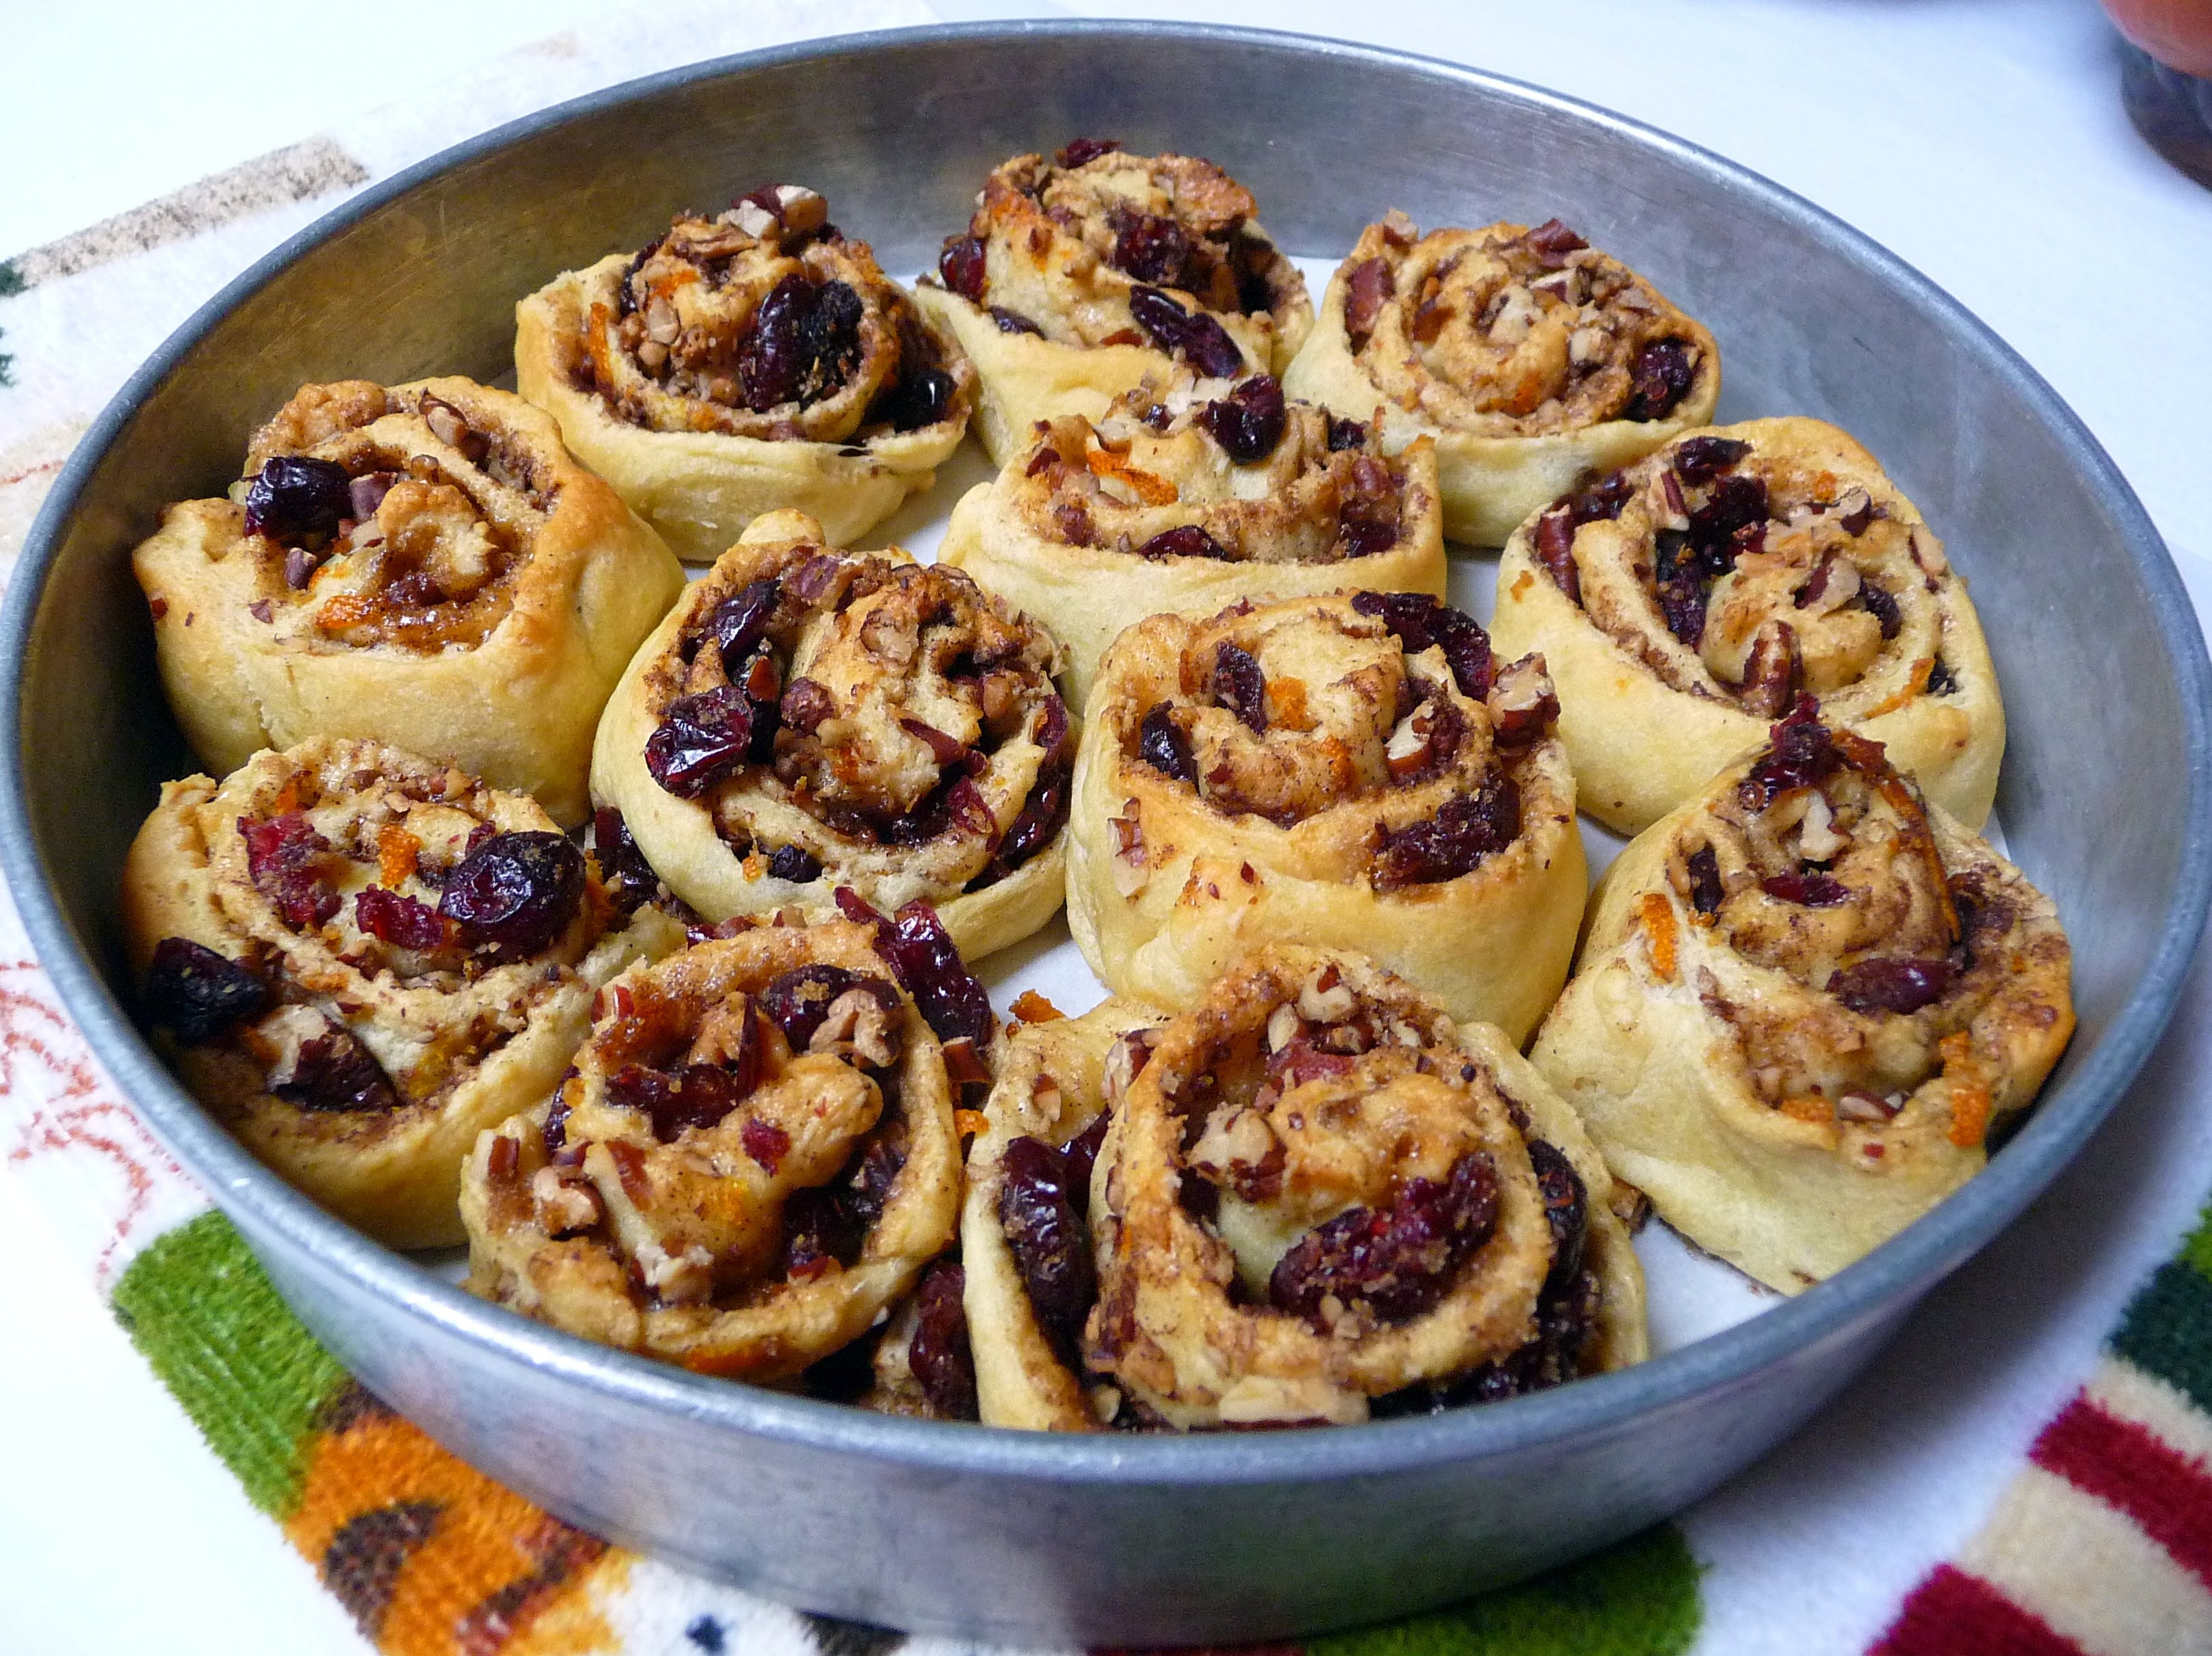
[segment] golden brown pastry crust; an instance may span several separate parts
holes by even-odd
[[[975,398],[975,371],[951,333],[927,322],[902,289],[884,275],[866,243],[843,239],[822,222],[825,206],[813,192],[778,186],[787,201],[770,212],[771,192],[757,192],[717,217],[684,216],[636,256],[619,253],[560,277],[517,306],[516,364],[520,394],[553,414],[568,443],[690,563],[712,562],[758,516],[781,508],[807,511],[836,545],[848,543],[929,484],[964,432]],[[839,338],[849,347],[793,367],[766,348],[781,311],[834,303],[849,313]]]
[[[1437,1002],[1360,958],[1281,947],[1261,952],[1218,982],[1200,1006],[1158,1031],[1146,1061],[1122,1092],[1092,1178],[1100,1299],[1087,1324],[1084,1357],[1148,1418],[1177,1428],[1331,1422],[1491,1398],[1638,1360],[1645,1354],[1640,1268],[1613,1213],[1611,1181],[1569,1112],[1495,1030],[1458,1030]]]
[[[1149,157],[1080,143],[1049,162],[1037,154],[1013,157],[989,175],[965,235],[948,239],[937,283],[924,280],[915,296],[925,313],[958,338],[981,376],[976,427],[994,464],[1006,465],[1036,421],[1070,413],[1098,419],[1112,400],[1148,377],[1164,381],[1177,356],[1205,375],[1280,373],[1312,326],[1312,309],[1302,277],[1256,225],[1251,195],[1210,161],[1170,154]],[[1170,336],[1194,329],[1205,337],[1194,345],[1161,333],[1167,311]]]
[[[1380,410],[1385,441],[1395,452],[1424,434],[1435,437],[1448,537],[1480,545],[1500,545],[1522,520],[1596,471],[1619,467],[1711,417],[1720,390],[1719,355],[1711,334],[1620,261],[1589,246],[1556,221],[1534,228],[1504,222],[1480,229],[1419,230],[1397,213],[1368,227],[1328,284],[1319,321],[1283,379],[1291,393],[1362,419]]]
[[[601,480],[572,460],[550,419],[515,396],[454,377],[385,387],[361,381],[306,386],[252,438],[246,477],[254,478],[273,457],[305,456],[337,465],[356,478],[357,506],[389,484],[373,509],[320,532],[246,534],[244,484],[230,498],[180,502],[132,557],[153,614],[161,671],[171,705],[202,764],[226,776],[258,750],[325,736],[387,740],[453,762],[501,787],[529,793],[565,825],[583,816],[589,743],[605,699],[633,650],[681,590],[682,570],[664,545]]]
[[[932,902],[963,953],[975,959],[1029,935],[1059,908],[1063,887],[1062,837],[1073,734],[1052,679],[1060,658],[1050,637],[951,569],[920,565],[897,549],[866,553],[830,552],[812,521],[790,512],[757,520],[643,644],[611,700],[596,740],[593,796],[619,810],[647,859],[678,896],[714,922],[796,906],[811,918],[835,915],[834,892],[846,886],[885,912],[917,899]],[[770,581],[777,594],[760,631],[769,667],[754,645],[736,666],[781,712],[772,762],[737,765],[684,798],[654,779],[647,748],[686,698],[739,696],[729,682],[730,654],[708,637],[720,607]],[[771,866],[793,848],[811,861],[792,874]]]
[[[1502,651],[1542,650],[1559,690],[1561,736],[1575,764],[1583,808],[1619,831],[1634,834],[1698,792],[1721,764],[1753,746],[1801,688],[1818,695],[1825,714],[1872,738],[1949,813],[1978,830],[1990,810],[2006,734],[1995,671],[1964,581],[1948,565],[1941,542],[1865,448],[1835,427],[1809,418],[1761,419],[1692,434],[1523,524],[1502,557],[1492,631]],[[1731,538],[1725,527],[1747,515],[1752,522]],[[1733,566],[1716,583],[1712,566]]]
[[[1190,1006],[1237,956],[1272,940],[1359,950],[1440,998],[1456,1017],[1496,1022],[1517,1041],[1534,1027],[1564,983],[1583,906],[1587,867],[1574,820],[1576,782],[1548,724],[1555,709],[1540,656],[1495,668],[1479,627],[1455,611],[1413,594],[1335,594],[1233,607],[1206,621],[1156,616],[1128,629],[1108,653],[1091,697],[1075,773],[1068,863],[1069,926],[1089,965],[1115,992],[1173,1009]],[[1264,728],[1257,730],[1223,697],[1224,649],[1248,657]],[[1464,653],[1456,665],[1425,633],[1449,630]],[[1161,766],[1178,743],[1182,777]]]
[[[702,1373],[781,1385],[867,1331],[954,1237],[961,1183],[953,1091],[939,1043],[872,948],[870,927],[840,922],[815,927],[758,927],[624,973],[601,995],[599,1012],[556,1098],[482,1134],[465,1167],[462,1206],[471,1245],[471,1291],[572,1332]],[[824,966],[852,975],[832,984],[802,1050],[770,1014],[787,976]],[[667,1095],[672,1080],[707,1103],[653,1111],[637,1101]]]
[[[161,1044],[185,1083],[255,1155],[337,1215],[398,1248],[448,1245],[462,1239],[455,1198],[460,1160],[481,1129],[546,1096],[586,1032],[593,989],[630,961],[681,941],[673,922],[649,910],[622,929],[596,872],[578,861],[580,893],[549,943],[510,958],[429,913],[443,938],[427,950],[386,941],[364,928],[360,900],[372,890],[433,911],[474,834],[556,834],[554,822],[528,798],[494,789],[443,764],[373,743],[317,740],[284,752],[264,752],[221,784],[201,776],[167,784],[126,858],[121,897],[131,962],[143,986],[165,939],[199,945],[260,978],[266,999],[250,1016],[189,1041],[165,1030]],[[245,827],[301,845],[302,874],[287,886],[283,843],[264,843],[258,880]],[[287,820],[321,835],[325,849],[283,831]],[[349,1094],[366,1107],[335,1107]]]
[[[1987,1132],[2031,1103],[2072,1032],[2069,947],[2049,899],[1887,764],[1877,744],[1819,725],[1807,704],[1776,729],[1774,744],[1735,765],[1631,844],[1600,884],[1577,974],[1539,1034],[1533,1060],[1580,1116],[1612,1166],[1691,1239],[1775,1288],[1793,1294],[1850,1263],[1917,1218],[1985,1165]]]
[[[994,482],[975,486],[957,504],[939,557],[1051,628],[1067,652],[1070,700],[1083,706],[1106,647],[1131,620],[1153,613],[1210,614],[1237,599],[1267,600],[1350,588],[1444,594],[1446,566],[1431,443],[1418,441],[1394,461],[1384,457],[1375,433],[1308,404],[1288,404],[1266,454],[1238,464],[1208,428],[1212,405],[1243,398],[1276,401],[1275,381],[1255,380],[1237,387],[1183,375],[1166,387],[1142,385],[1095,424],[1080,415],[1066,415],[1035,429]]]

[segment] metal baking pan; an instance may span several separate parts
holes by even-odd
[[[919,1630],[1024,1641],[1151,1644],[1301,1635],[1425,1607],[1567,1559],[1677,1511],[1817,1415],[1926,1292],[2034,1200],[2112,1107],[2166,1024],[2205,913],[2212,865],[2212,673],[2175,569],[2127,484],[2075,417],[2001,340],[1923,277],[1832,217],[1720,158],[1596,108],[1460,67],[1291,35],[1145,24],[1059,23],[931,28],[775,50],[676,70],[560,107],[458,147],[364,193],[264,259],[198,314],[133,377],[78,448],[31,534],[0,627],[0,693],[14,740],[0,769],[0,860],[43,961],[103,1061],[179,1160],[228,1209],[300,1316],[364,1382],[459,1453],[556,1513],[602,1534],[813,1610]],[[2055,899],[2073,935],[2080,1032],[2039,1108],[1983,1175],[1903,1235],[1831,1282],[1716,1336],[1626,1372],[1498,1405],[1361,1428],[1192,1439],[1070,1439],[891,1419],[684,1373],[521,1321],[330,1220],[244,1154],[173,1081],[126,1016],[114,887],[125,846],[164,780],[194,769],[166,712],[128,552],[167,502],[218,491],[235,473],[244,435],[304,380],[506,371],[516,300],[552,275],[652,236],[673,210],[771,179],[804,180],[896,271],[924,268],[998,160],[1085,133],[1212,155],[1253,188],[1270,232],[1292,253],[1340,257],[1367,219],[1395,204],[1428,225],[1561,216],[1645,272],[1722,339],[1728,417],[1802,411],[1833,419],[1869,443],[1942,533],[1973,588],[2004,682],[2012,731],[1999,807],[2014,855]]]

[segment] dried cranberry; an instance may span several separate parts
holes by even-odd
[[[760,1010],[778,1027],[794,1052],[805,1052],[832,1004],[848,992],[858,988],[872,995],[884,1010],[896,1014],[900,1007],[900,994],[890,981],[829,964],[813,964],[781,974],[766,986],[760,997]]]
[[[1763,892],[1778,900],[1805,907],[1838,906],[1850,900],[1850,889],[1831,875],[1822,873],[1791,872],[1767,878],[1761,882]]]
[[[738,346],[736,372],[747,408],[762,413],[793,401],[805,405],[833,393],[849,374],[860,355],[860,327],[864,308],[857,294],[848,285],[834,279],[818,285],[795,272],[782,278],[761,301]]]
[[[1334,453],[1364,447],[1369,435],[1369,426],[1359,421],[1330,415],[1328,418],[1326,440],[1328,451]]]
[[[355,921],[361,930],[388,944],[416,952],[439,948],[447,940],[447,923],[435,909],[403,893],[373,886],[362,889],[355,897]]]
[[[461,924],[471,942],[489,943],[510,959],[532,954],[544,948],[573,921],[586,888],[583,853],[562,835],[550,831],[496,833],[471,852],[453,868],[441,891],[437,911]]]
[[[757,1078],[757,1060],[750,1076],[717,1064],[680,1063],[668,1071],[627,1064],[609,1078],[606,1090],[615,1103],[647,1113],[659,1143],[671,1143],[689,1128],[709,1129],[718,1124],[747,1097]]]
[[[908,432],[937,424],[949,416],[957,384],[948,372],[933,366],[921,366],[906,372],[887,390],[872,403],[864,417],[866,423],[887,423],[897,432]]]
[[[1372,882],[1377,891],[1393,891],[1410,885],[1435,883],[1460,877],[1514,842],[1520,833],[1521,806],[1517,786],[1501,772],[1486,775],[1474,795],[1448,801],[1432,819],[1385,835],[1374,859]]]
[[[948,238],[943,245],[938,265],[939,277],[948,289],[978,305],[982,302],[987,277],[987,255],[984,243],[975,236],[963,235]]]
[[[543,1144],[549,1155],[558,1156],[568,1151],[567,1125],[571,1111],[567,1083],[576,1077],[578,1071],[572,1066],[565,1074],[560,1085],[554,1092],[541,1132]]]
[[[1034,858],[1048,846],[1066,822],[1069,808],[1070,768],[1065,760],[1048,764],[1039,772],[1023,806],[995,847],[990,862],[967,889],[978,890],[996,883]]]
[[[1691,854],[1686,861],[1692,906],[1700,915],[1711,915],[1717,911],[1724,898],[1724,887],[1718,870],[1717,852],[1709,843]]]
[[[1884,588],[1869,580],[1863,580],[1857,595],[1864,608],[1877,618],[1882,637],[1887,640],[1894,638],[1901,628],[1902,619],[1900,607],[1896,598]]]
[[[167,937],[155,944],[144,986],[148,1015],[189,1044],[205,1042],[241,1020],[258,1014],[270,1002],[269,986],[252,970],[199,944],[180,937]]]
[[[1927,694],[1936,696],[1948,696],[1958,689],[1959,682],[1954,673],[1942,657],[1938,656],[1933,661],[1925,689]]]
[[[1709,553],[1729,548],[1743,530],[1765,524],[1769,514],[1769,497],[1765,483],[1755,477],[1734,473],[1719,478],[1711,485],[1705,503],[1690,514],[1688,534],[1692,545]],[[1730,551],[1717,574],[1732,564],[1734,553]]]
[[[988,313],[1000,332],[1008,334],[1043,338],[1043,330],[1035,322],[1016,312],[1000,307],[988,307]]]
[[[1096,1280],[1088,1234],[1073,1197],[1068,1162],[1059,1149],[1036,1138],[1024,1136],[1011,1140],[1001,1157],[1002,1179],[997,1207],[1000,1222],[1039,1324],[1067,1355],[1076,1349],[1085,1319],[1096,1297]]]
[[[1139,727],[1139,755],[1143,761],[1172,780],[1186,783],[1194,782],[1196,776],[1194,759],[1188,739],[1175,719],[1169,703],[1156,704],[1146,715]]]
[[[1395,1323],[1419,1314],[1444,1296],[1453,1273],[1494,1232],[1500,1196],[1495,1166],[1488,1154],[1478,1151],[1461,1157],[1445,1180],[1409,1179],[1400,1187],[1391,1205],[1379,1209],[1353,1207],[1301,1237],[1278,1263],[1270,1280],[1269,1298],[1276,1308],[1319,1323],[1326,1300],[1346,1307],[1364,1304],[1377,1319]]]
[[[258,892],[273,904],[288,924],[298,930],[320,925],[337,915],[343,900],[325,878],[325,861],[332,848],[301,813],[295,812],[262,822],[241,818],[238,823],[246,844],[249,877]]]
[[[696,798],[749,761],[755,716],[753,706],[742,690],[725,685],[677,699],[645,744],[647,770],[665,790],[681,798]],[[789,721],[791,692],[786,691],[784,717]]]
[[[715,643],[726,675],[734,682],[741,678],[747,659],[764,637],[781,596],[781,582],[770,577],[754,581],[719,604],[709,617],[708,630]]]
[[[1286,403],[1281,386],[1272,375],[1259,374],[1238,384],[1226,398],[1205,404],[1198,411],[1198,420],[1232,461],[1242,466],[1255,463],[1272,454],[1282,440],[1286,423]]]
[[[740,1144],[749,1157],[771,1174],[775,1173],[791,1148],[792,1141],[787,1132],[771,1123],[751,1117],[743,1123],[740,1130]]]
[[[1874,959],[1838,970],[1828,978],[1825,989],[1851,1010],[1869,1016],[1880,1011],[1909,1015],[1941,999],[1951,988],[1956,971],[1949,959]]]
[[[610,884],[617,910],[629,914],[655,893],[659,880],[638,846],[620,812],[613,807],[600,807],[594,813],[592,826],[592,853],[603,881]]]
[[[1229,560],[1232,555],[1204,528],[1195,525],[1185,525],[1160,533],[1135,549],[1139,557],[1153,559],[1177,557]]]
[[[1231,711],[1254,734],[1263,734],[1268,726],[1264,674],[1255,657],[1237,645],[1224,642],[1217,648],[1212,679],[1212,692],[1217,703]]]
[[[1364,348],[1370,336],[1382,306],[1395,292],[1395,278],[1388,261],[1379,256],[1367,259],[1353,268],[1347,280],[1344,314],[1348,341],[1355,352]]]
[[[1656,589],[1657,600],[1669,632],[1682,643],[1693,648],[1699,645],[1707,619],[1707,599],[1705,588],[1693,575],[1681,575],[1658,582]]]
[[[270,1092],[297,1107],[317,1111],[391,1111],[400,1107],[402,1100],[391,1080],[368,1049],[348,1030],[333,1025],[323,1034],[301,1042],[285,1074],[270,1077]]]
[[[916,1292],[917,1322],[908,1348],[908,1366],[936,1419],[976,1420],[979,1415],[975,1379],[964,1305],[964,1269],[957,1261],[939,1258],[925,1269]]]
[[[1567,253],[1586,248],[1589,245],[1585,240],[1559,220],[1555,217],[1528,231],[1524,238],[1527,245],[1539,255],[1539,260],[1547,270],[1563,269]]]
[[[245,533],[283,539],[333,533],[343,518],[351,515],[350,477],[340,464],[314,457],[279,455],[267,460],[247,490],[245,504]]]
[[[1553,1261],[1544,1285],[1546,1291],[1556,1292],[1580,1272],[1585,1246],[1588,1215],[1587,1188],[1566,1155],[1541,1138],[1527,1142],[1532,1166],[1536,1176],[1553,1243]]]
[[[1665,417],[1691,389],[1696,374],[1686,342],[1670,338],[1647,343],[1638,350],[1631,365],[1632,395],[1623,417],[1638,421],[1656,421]]]
[[[1183,286],[1182,273],[1192,248],[1189,234],[1182,223],[1174,218],[1118,210],[1109,219],[1116,237],[1109,262],[1142,283]]]
[[[1755,764],[1739,789],[1745,804],[1761,810],[1782,794],[1794,788],[1814,786],[1843,768],[1844,761],[1831,732],[1820,721],[1818,705],[1811,697],[1802,697],[1785,719],[1771,728],[1769,750]]]
[[[1162,350],[1183,356],[1199,374],[1206,377],[1231,377],[1243,370],[1244,360],[1240,348],[1212,316],[1186,312],[1173,297],[1156,287],[1139,286],[1133,289],[1130,299],[1131,315]]]
[[[1702,485],[1737,465],[1751,453],[1750,443],[1712,435],[1687,437],[1676,446],[1672,454],[1672,468],[1683,484]]]
[[[1473,700],[1486,699],[1494,681],[1494,667],[1488,634],[1471,617],[1441,600],[1421,594],[1360,592],[1352,597],[1355,612],[1381,618],[1409,656],[1433,647],[1441,648],[1461,692]]]
[[[811,882],[822,874],[823,865],[817,857],[798,845],[786,845],[776,849],[768,855],[768,871],[773,877],[798,883]]]
[[[901,907],[895,919],[878,929],[872,946],[889,965],[899,983],[914,999],[925,1020],[942,1042],[967,1038],[981,1050],[988,1050],[996,1026],[987,992],[966,965],[931,905],[917,899]]]
[[[1084,137],[1079,137],[1072,141],[1057,153],[1056,164],[1062,168],[1071,169],[1082,167],[1100,155],[1118,151],[1122,148],[1119,141]]]
[[[1109,1116],[1102,1112],[1085,1129],[1060,1148],[1066,1175],[1062,1184],[1069,1200],[1079,1215],[1088,1213],[1091,1187],[1094,1166],[1109,1123]],[[1139,1068],[1150,1050],[1139,1047]]]

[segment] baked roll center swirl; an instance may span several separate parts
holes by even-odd
[[[959,1192],[952,1088],[938,1039],[872,949],[869,927],[834,922],[815,928],[766,928],[705,943],[618,979],[601,995],[592,1031],[551,1104],[486,1134],[471,1155],[463,1185],[476,1291],[575,1331],[708,1373],[784,1383],[864,1332],[951,1238]]]
[[[1638,1277],[1614,1250],[1614,1228],[1568,1154],[1538,1135],[1528,1104],[1505,1090],[1495,1034],[1462,1037],[1433,1003],[1362,961],[1285,948],[1265,953],[1224,979],[1196,1010],[1152,1032],[1132,1058],[1092,1178],[1090,1202],[1098,1252],[1099,1300],[1085,1326],[1083,1361],[1125,1391],[1135,1422],[1189,1427],[1334,1422],[1512,1395],[1639,1352],[1634,1335],[1608,1349],[1604,1300],[1638,1315]]]

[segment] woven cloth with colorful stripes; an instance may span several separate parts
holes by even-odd
[[[1887,1354],[1796,1443],[1678,1520],[1542,1579],[1405,1623],[1308,1642],[1329,1656],[1743,1656],[1756,1651],[2212,1656],[2212,1218],[2162,1265],[2211,1179],[2211,987],[2200,967],[2169,1038],[2120,1114],[2031,1216],[1930,1299]],[[802,1615],[609,1544],[556,1520],[454,1458],[364,1392],[289,1313],[237,1233],[141,1126],[69,1024],[0,893],[0,1161],[102,1289],[138,1349],[273,1527],[270,1550],[296,1549],[374,1649],[404,1655],[706,1656],[952,1656],[972,1647]],[[0,575],[9,572],[32,514],[100,405],[170,327],[252,259],[353,191],[484,126],[600,85],[690,60],[816,33],[935,21],[927,0],[839,0],[832,8],[659,0],[651,17],[563,36],[0,266]],[[1626,18],[1657,0],[1586,0],[1586,9]]]

